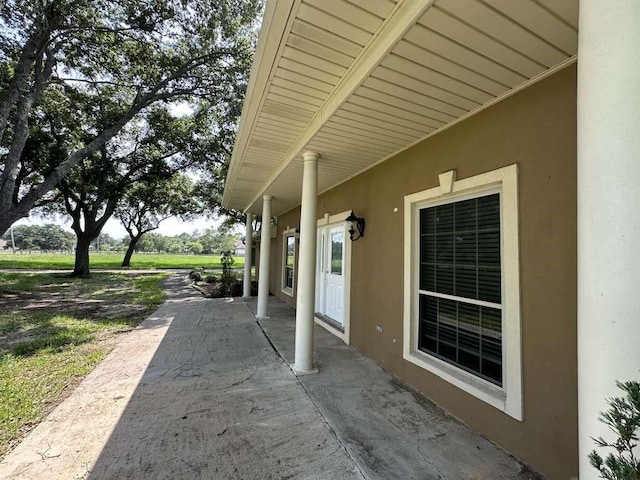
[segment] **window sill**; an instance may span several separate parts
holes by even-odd
[[[464,391],[506,413],[517,420],[522,420],[522,411],[512,411],[508,408],[507,397],[507,392],[502,388],[489,382],[479,378],[468,372],[430,355],[415,350],[404,354],[402,358],[434,374]]]

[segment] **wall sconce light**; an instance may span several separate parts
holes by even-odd
[[[351,241],[356,241],[362,237],[363,237],[365,228],[365,222],[364,218],[355,216],[353,210],[350,215],[344,220],[350,225],[348,230],[350,237]],[[358,232],[358,236],[354,238],[356,231]]]

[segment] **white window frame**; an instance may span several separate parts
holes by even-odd
[[[519,258],[517,165],[515,164],[486,173],[456,181],[454,170],[439,175],[440,186],[412,194],[404,197],[404,326],[403,355],[404,359],[431,372],[461,389],[518,420],[523,421],[521,328]],[[502,363],[503,379],[501,387],[458,367],[418,349],[419,281],[419,211],[423,208],[477,197],[490,192],[500,193],[502,306]]]
[[[297,248],[296,228],[289,228],[282,233],[283,241],[283,248],[281,280],[281,292],[292,297],[295,295],[295,290],[296,280],[295,276],[296,272]],[[291,289],[286,284],[286,277],[287,247],[287,241],[288,237],[294,237],[294,251],[293,255],[294,259],[293,272],[293,281]]]

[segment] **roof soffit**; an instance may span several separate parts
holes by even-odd
[[[373,33],[373,17],[364,20],[350,42],[309,24],[293,22],[280,64],[285,67],[277,73],[277,95],[266,91],[251,133],[245,133],[244,155],[234,159],[243,178],[252,188],[226,188],[234,191],[234,207],[258,212],[263,192],[274,196],[274,215],[299,205],[302,164],[296,160],[303,149],[315,149],[322,155],[318,179],[319,192],[326,191],[419,142],[477,113],[575,61],[577,49],[577,0],[522,0],[516,9],[512,0],[404,0],[390,7],[392,0],[366,0],[365,7],[386,6],[387,15]],[[343,65],[328,62],[319,46],[291,40],[296,34],[312,36],[318,42],[352,56],[360,47],[360,52],[346,69],[348,58],[339,55],[332,58]],[[331,6],[361,4],[365,0],[302,0],[301,5],[308,10],[314,3]],[[295,42],[308,50],[316,49],[319,57],[300,51],[286,52]],[[353,39],[364,42],[363,28],[370,30],[369,41],[361,47]],[[255,148],[266,141],[281,142],[272,148]],[[334,28],[345,35],[343,22]],[[289,53],[302,55],[294,59],[288,57]],[[303,63],[312,57],[314,63]]]

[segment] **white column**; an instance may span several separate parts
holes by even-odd
[[[271,201],[272,197],[269,195],[263,195],[263,203],[260,250],[258,285],[258,296],[257,315],[257,319],[268,318],[268,311],[267,307],[269,292],[270,256],[271,234]]]
[[[297,374],[302,374],[314,372],[313,361],[313,334],[314,322],[316,263],[316,247],[317,225],[316,217],[317,195],[317,163],[319,155],[313,152],[306,152],[303,154],[304,166],[303,175],[298,270],[295,344],[295,362],[293,368]]]
[[[253,232],[252,227],[252,223],[253,217],[251,213],[246,213],[245,249],[243,288],[243,298],[247,299],[251,297],[251,274],[252,252],[252,236]]]
[[[594,480],[599,478],[597,471],[589,465],[588,453],[596,448],[591,437],[602,436],[611,442],[615,437],[598,419],[599,412],[607,409],[606,398],[622,395],[615,385],[615,381],[640,380],[640,60],[640,2],[636,0],[580,0],[578,79],[578,384],[580,480]]]

